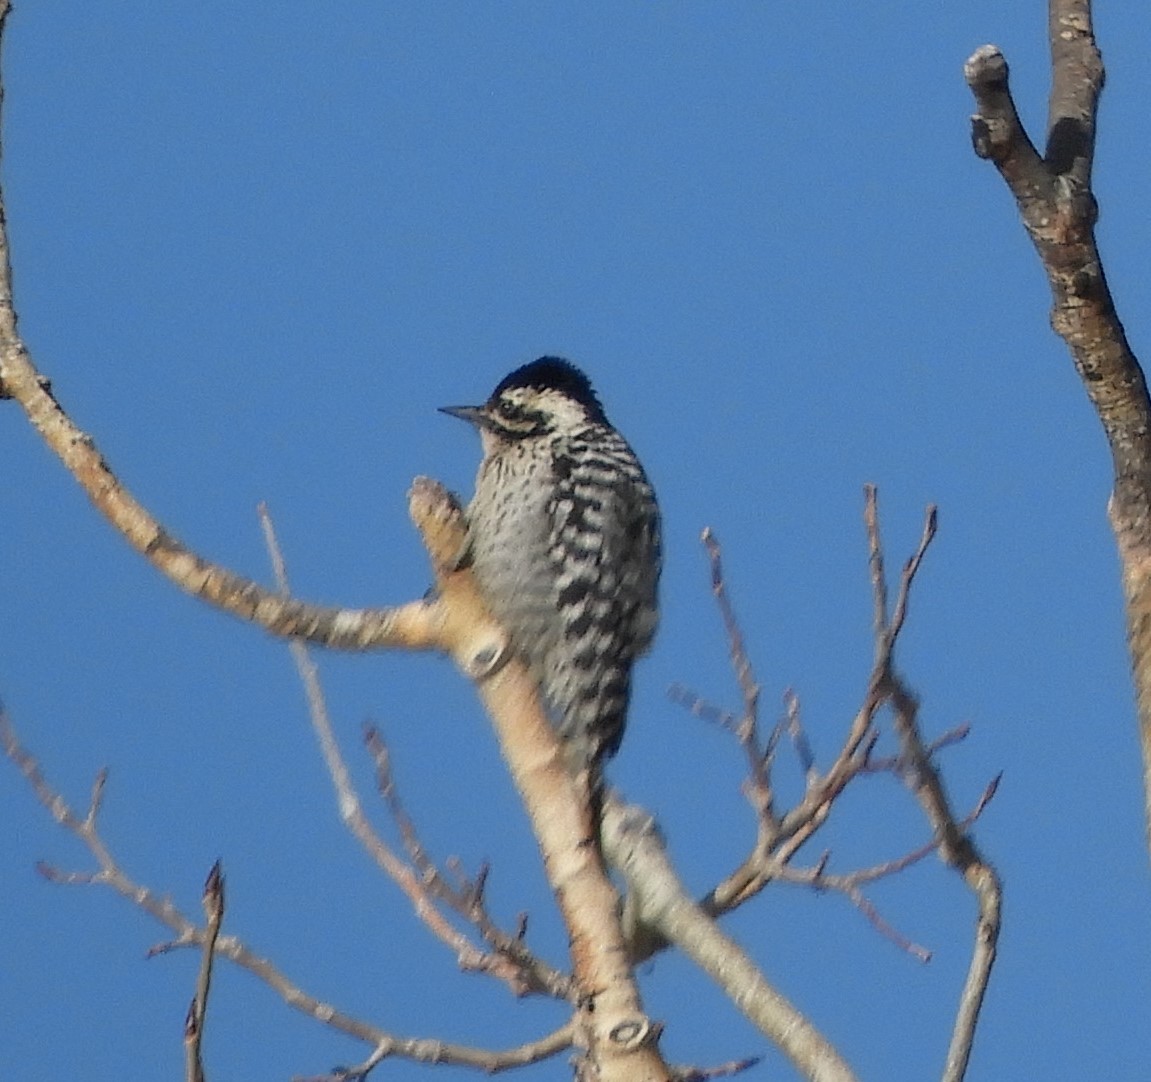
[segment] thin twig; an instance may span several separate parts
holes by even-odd
[[[970,735],[971,727],[968,722],[947,730],[925,745],[928,754],[933,756],[939,751],[962,742]],[[907,765],[899,755],[879,757],[869,757],[865,770],[866,773],[874,774],[887,773],[900,773]]]
[[[713,530],[709,527],[702,532],[702,540],[707,550],[711,569],[711,586],[722,616],[735,672],[744,701],[746,723],[752,728],[757,717],[757,710],[760,687],[756,679],[741,630],[728,594],[723,568],[721,546]]]
[[[721,544],[710,526],[704,530],[701,537],[709,559],[712,591],[721,614],[729,647],[729,654],[743,701],[742,713],[733,729],[745,754],[748,775],[744,791],[756,814],[759,834],[765,846],[777,832],[777,819],[774,807],[775,799],[772,777],[772,758],[773,742],[765,750],[759,737],[759,711],[761,688],[754,672],[743,634],[730,599],[723,567]]]
[[[482,968],[495,970],[503,977],[503,967],[497,959],[512,964],[512,971],[520,977],[519,983],[511,985],[517,993],[545,992],[555,998],[569,1000],[576,994],[571,976],[549,966],[528,949],[524,943],[528,916],[520,914],[515,932],[509,933],[500,928],[492,919],[486,908],[484,894],[488,870],[485,866],[473,877],[468,877],[457,867],[459,885],[449,883],[426,851],[400,799],[391,770],[388,749],[377,729],[369,726],[365,734],[365,742],[376,766],[377,785],[400,832],[413,866],[429,896],[440,899],[473,924],[482,937],[495,949],[495,955],[483,954]]]
[[[733,1061],[708,1068],[693,1067],[689,1068],[677,1067],[675,1071],[675,1082],[708,1082],[713,1079],[731,1077],[757,1066],[761,1061],[761,1057],[751,1057]]]
[[[918,546],[914,554],[905,564],[901,575],[900,586],[895,607],[887,634],[893,646],[905,623],[911,588],[928,549],[936,535],[938,527],[938,513],[936,505],[928,505],[925,514],[924,526]]]
[[[814,754],[803,727],[799,696],[789,688],[785,695],[785,720],[776,728],[781,729],[785,727],[794,748],[808,788],[812,787],[818,779]]]
[[[185,1024],[185,1070],[186,1082],[204,1082],[205,1077],[202,1056],[202,1047],[215,951],[222,923],[225,902],[224,881],[220,862],[216,861],[206,880],[202,896],[202,902],[206,919],[196,990],[188,1011]]]
[[[745,641],[726,586],[720,542],[710,527],[702,532],[702,540],[709,558],[712,591],[720,611],[729,645],[730,656],[743,701],[743,712],[737,730],[737,735],[747,755],[750,775],[756,788],[761,792],[764,810],[769,813],[772,797],[771,779],[759,740],[758,727],[760,688],[746,646]]]
[[[919,548],[903,570],[900,597],[890,624],[880,621],[875,630],[876,654],[882,665],[876,674],[883,697],[891,704],[894,729],[900,745],[900,758],[908,765],[903,777],[931,824],[941,858],[962,877],[977,898],[979,913],[971,962],[952,1033],[943,1082],[961,1082],[966,1072],[979,1014],[994,962],[1001,917],[1002,888],[994,868],[982,855],[967,830],[967,824],[958,820],[951,808],[942,779],[918,726],[918,700],[894,669],[893,648],[903,624],[910,587],[937,529],[935,507],[928,508]],[[872,548],[879,546],[878,519],[874,489],[869,492],[865,520]],[[981,797],[979,811],[987,803],[999,783],[996,778]]]
[[[416,914],[437,937],[454,951],[461,969],[490,973],[505,981],[516,995],[539,992],[565,999],[571,991],[570,978],[538,959],[520,943],[504,951],[489,952],[480,950],[447,919],[436,904],[432,883],[426,873],[430,861],[417,869],[409,865],[381,837],[368,818],[336,738],[316,666],[305,644],[293,641],[288,644],[306,695],[311,723],[336,794],[339,813],[344,824],[386,875],[407,895]],[[279,590],[288,593],[287,567],[267,506],[261,504],[257,511]],[[368,742],[378,768],[390,780],[385,749],[377,732],[369,730]],[[400,812],[399,826],[414,835],[389,781],[384,795],[393,813]],[[503,944],[512,943],[513,937],[499,934],[489,919],[483,928]]]
[[[865,486],[864,516],[873,602],[874,661],[863,703],[850,724],[844,743],[831,767],[821,776],[812,764],[804,798],[782,816],[773,832],[760,831],[753,853],[703,900],[700,907],[712,916],[737,907],[774,879],[808,883],[811,887],[836,889],[845,894],[884,935],[919,957],[929,957],[927,950],[912,943],[886,923],[862,891],[863,884],[902,871],[934,850],[961,874],[979,899],[980,916],[971,966],[953,1031],[947,1081],[961,1080],[994,959],[1002,892],[993,868],[979,853],[967,831],[996,792],[998,777],[985,790],[972,814],[959,821],[951,811],[932,754],[966,736],[966,726],[947,732],[929,744],[922,739],[916,719],[917,701],[894,671],[893,650],[906,622],[911,589],[938,530],[936,507],[928,506],[918,547],[904,566],[894,608],[890,610],[876,488]],[[826,853],[813,869],[794,868],[790,861],[824,824],[840,794],[855,777],[884,770],[894,772],[910,786],[932,826],[932,841],[894,861],[845,875],[828,874]],[[892,708],[900,751],[893,758],[875,759],[872,754],[878,735],[875,718],[885,705]],[[794,705],[788,709],[792,732],[802,733]]]
[[[270,961],[254,953],[236,936],[220,934],[214,950],[271,987],[288,1005],[331,1028],[365,1042],[376,1050],[376,1062],[391,1058],[474,1067],[492,1073],[553,1057],[572,1045],[572,1027],[568,1023],[541,1039],[506,1050],[491,1050],[428,1038],[401,1037],[346,1014],[305,992]],[[79,818],[60,793],[47,782],[38,763],[20,743],[7,713],[0,706],[0,748],[22,772],[42,804],[55,820],[83,843],[100,867],[96,873],[66,873],[44,864],[38,865],[45,877],[56,883],[105,885],[175,933],[175,939],[150,953],[160,953],[179,948],[204,946],[207,931],[198,927],[168,898],[133,880],[122,870],[99,833],[95,814]]]
[[[830,873],[826,871],[830,854],[824,853],[817,865],[809,869],[780,864],[775,868],[774,877],[782,881],[843,893],[864,915],[880,933],[924,963],[932,958],[932,951],[911,941],[886,921],[862,891],[862,887],[870,883],[899,874],[938,850],[943,839],[935,838],[900,857],[871,866],[846,873]],[[998,775],[985,788],[972,811],[959,823],[960,828],[965,831],[977,820],[995,795],[1000,779]]]
[[[573,1046],[575,1034],[574,1024],[570,1022],[542,1037],[515,1047],[490,1054],[486,1060],[466,1064],[490,1074],[496,1074],[548,1060]],[[379,1063],[398,1054],[393,1044],[387,1043],[379,1045],[366,1060],[354,1066],[342,1068],[324,1075],[298,1079],[294,1082],[361,1082]],[[418,1057],[419,1061],[429,1065],[450,1064],[455,1061],[430,1055]]]
[[[873,592],[873,628],[878,649],[882,648],[888,620],[887,582],[878,519],[877,488],[871,484],[864,485],[865,505],[864,515],[869,545],[869,561],[870,575]]]
[[[931,760],[920,734],[918,724],[918,702],[901,678],[889,672],[889,690],[893,708],[894,725],[905,756],[913,767],[907,774],[908,783],[939,839],[938,850],[943,861],[958,873],[976,896],[979,911],[971,963],[961,996],[944,1075],[945,1082],[960,1082],[965,1075],[980,1011],[995,960],[1001,916],[1002,887],[995,869],[984,857],[967,830],[966,822],[957,820],[952,811],[940,773]],[[997,777],[981,796],[978,807],[981,811],[999,786]]]
[[[671,685],[668,690],[668,696],[671,700],[684,708],[693,716],[716,725],[738,737],[740,718],[735,714],[712,703],[683,685],[677,683]]]

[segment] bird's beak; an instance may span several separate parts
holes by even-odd
[[[439,412],[464,420],[478,427],[483,425],[485,418],[485,412],[482,407],[472,406],[448,406],[439,408]]]

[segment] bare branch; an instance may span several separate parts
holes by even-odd
[[[708,528],[703,531],[702,540],[707,550],[711,568],[711,586],[723,619],[733,665],[743,698],[744,710],[740,735],[742,741],[752,755],[758,751],[758,742],[755,733],[758,716],[760,689],[745,645],[744,638],[728,594],[723,571],[721,546],[713,530]],[[757,760],[762,756],[754,755]]]
[[[746,953],[720,930],[715,920],[693,901],[677,878],[651,817],[644,810],[624,805],[614,793],[605,800],[603,839],[613,864],[626,877],[637,921],[657,930],[668,942],[673,942],[717,982],[734,1004],[788,1056],[803,1077],[819,1082],[850,1082],[855,1076],[834,1047],[794,1005],[775,989]]]
[[[185,1082],[204,1082],[205,1078],[202,1056],[202,1045],[215,951],[224,913],[224,882],[220,862],[216,861],[206,880],[202,898],[206,919],[196,990],[188,1011],[185,1024]]]
[[[569,932],[573,967],[579,992],[578,1034],[588,1049],[589,1058],[605,1082],[642,1077],[653,1082],[670,1078],[670,1069],[658,1054],[659,1027],[645,1016],[619,919],[619,898],[603,864],[586,771],[578,778],[570,774],[559,738],[542,709],[537,686],[519,659],[509,656],[504,632],[490,619],[469,569],[459,567],[458,555],[466,544],[466,528],[460,503],[438,483],[420,477],[409,494],[409,509],[430,555],[445,618],[442,632],[458,665],[475,680],[540,847],[547,876]]]
[[[310,605],[283,597],[198,555],[169,532],[126,488],[97,448],[94,439],[77,426],[56,399],[49,380],[38,371],[18,330],[18,318],[13,297],[11,259],[4,198],[0,189],[0,399],[15,400],[43,441],[60,459],[97,508],[137,552],[183,590],[276,635],[299,638],[336,648],[362,650],[388,647],[425,650],[445,648],[440,636],[440,612],[435,602],[418,601],[392,608],[350,609]],[[8,0],[0,0],[0,42],[11,6]]]
[[[316,666],[304,644],[294,641],[288,644],[306,695],[311,723],[336,794],[341,820],[386,875],[406,894],[416,914],[435,935],[455,952],[460,969],[489,973],[505,981],[516,995],[541,992],[561,998],[571,997],[571,978],[546,965],[512,937],[499,932],[478,904],[464,915],[504,948],[493,952],[481,951],[446,919],[435,902],[436,888],[444,884],[429,860],[410,866],[384,841],[369,820],[335,736]],[[414,828],[404,814],[394,790],[385,745],[376,730],[369,730],[366,740],[376,763],[381,792],[406,837],[414,837]],[[286,564],[267,506],[262,503],[257,510],[278,588],[287,596],[289,589]]]
[[[10,398],[21,406],[36,431],[83,488],[94,505],[141,555],[183,590],[238,617],[255,623],[275,635],[304,639],[334,648],[362,650],[382,648],[443,649],[440,633],[441,612],[435,602],[418,601],[392,608],[348,609],[312,605],[286,598],[195,554],[169,532],[131,495],[96,447],[94,440],[73,422],[53,394],[48,380],[35,369],[30,355],[17,330],[17,318],[12,299],[10,259],[2,195],[0,191],[0,398]],[[0,4],[0,34],[10,6]]]
[[[548,1058],[572,1046],[574,1029],[570,1023],[539,1040],[507,1050],[490,1050],[428,1038],[401,1037],[337,1010],[334,1006],[307,994],[270,961],[254,953],[235,936],[219,934],[214,950],[269,985],[288,1005],[323,1024],[372,1045],[374,1065],[386,1058],[403,1058],[425,1063],[447,1063],[495,1072]],[[80,839],[100,866],[97,873],[63,873],[47,865],[38,866],[47,879],[60,884],[86,884],[107,886],[175,933],[175,939],[148,952],[154,954],[187,947],[204,948],[209,936],[208,929],[200,929],[169,900],[130,878],[120,867],[100,835],[94,815],[81,819],[45,778],[37,762],[19,742],[7,713],[0,707],[0,748],[20,769],[40,801],[58,823]]]
[[[948,732],[930,744],[922,740],[916,716],[917,701],[894,669],[894,647],[906,623],[911,589],[937,531],[937,509],[928,506],[918,546],[902,570],[894,607],[890,610],[876,488],[866,485],[864,510],[873,598],[874,661],[863,703],[851,723],[838,755],[826,773],[819,774],[803,738],[796,699],[788,699],[788,722],[809,781],[803,798],[779,818],[761,816],[756,846],[742,864],[700,902],[699,910],[710,918],[737,907],[774,879],[805,884],[816,889],[835,889],[849,898],[879,932],[924,962],[931,953],[904,936],[885,921],[861,889],[866,883],[897,873],[935,851],[963,877],[978,899],[979,911],[972,962],[960,1000],[949,1052],[946,1082],[958,1082],[965,1072],[980,1008],[994,960],[1002,892],[995,871],[979,852],[967,831],[995,793],[998,778],[986,788],[973,812],[960,822],[952,812],[931,754],[967,735],[965,726]],[[882,770],[895,774],[912,790],[932,828],[931,841],[898,859],[845,874],[827,873],[828,853],[809,869],[793,867],[791,861],[826,821],[845,786],[861,775]],[[879,710],[890,706],[901,750],[895,757],[875,759],[872,754],[878,734],[874,724]],[[635,937],[636,950],[644,955],[663,948],[667,937],[647,932],[640,922]],[[713,558],[713,585],[717,575]]]
[[[917,549],[905,564],[901,575],[900,588],[888,631],[892,646],[899,635],[905,623],[911,587],[918,572],[928,549],[937,534],[938,514],[936,505],[929,505],[926,510],[923,529]],[[873,508],[876,495],[873,487],[871,493],[871,501]]]
[[[716,725],[737,736],[740,722],[740,718],[735,714],[710,702],[686,686],[677,683],[669,686],[668,695],[671,700],[684,708],[695,717]]]
[[[967,821],[961,822],[954,815],[940,774],[921,735],[918,724],[918,700],[895,671],[892,650],[902,624],[896,622],[906,610],[905,598],[924,554],[935,534],[935,508],[929,508],[919,549],[905,567],[897,609],[890,624],[881,621],[875,628],[876,651],[880,666],[874,675],[885,699],[891,704],[906,782],[931,824],[941,859],[961,875],[978,900],[979,910],[972,961],[961,996],[948,1054],[943,1082],[960,1082],[966,1072],[978,1018],[995,957],[1000,924],[1002,888],[993,866],[984,858],[967,831]],[[879,546],[878,521],[875,493],[873,488],[868,493],[866,524],[873,549]],[[997,786],[997,779],[980,799],[979,810],[984,806]]]
[[[484,890],[487,874],[486,867],[472,880],[460,873],[459,886],[451,885],[427,854],[399,798],[391,771],[387,748],[377,730],[369,728],[365,735],[365,741],[376,765],[378,788],[399,828],[427,904],[432,905],[432,898],[441,900],[474,925],[486,941],[493,946],[495,952],[478,952],[471,948],[467,966],[461,956],[461,967],[493,972],[506,980],[517,995],[542,992],[556,998],[570,1001],[576,998],[577,992],[571,976],[551,967],[525,946],[526,916],[522,914],[515,933],[504,932],[490,917],[484,903]]]
[[[877,494],[873,485],[865,486],[865,516],[869,546],[869,564],[873,591],[874,661],[864,700],[852,722],[836,759],[823,775],[817,771],[800,722],[797,699],[793,696],[788,700],[788,725],[808,782],[803,800],[779,817],[770,805],[760,814],[758,836],[752,853],[702,901],[705,911],[715,915],[739,906],[765,887],[821,827],[830,814],[835,801],[854,778],[871,769],[871,754],[877,735],[873,722],[888,698],[884,681],[894,647],[905,621],[910,590],[923,559],[935,535],[937,519],[935,507],[928,508],[919,547],[904,568],[893,615],[889,620],[887,583],[878,520]],[[753,761],[753,772],[749,788],[753,794],[761,792]],[[711,574],[715,585],[717,564],[713,556]],[[725,610],[725,623],[731,619],[729,606]],[[733,650],[733,662],[740,654]]]
[[[802,723],[799,696],[789,688],[785,694],[785,718],[776,731],[785,728],[794,748],[809,789],[816,784],[818,777],[814,755]]]
[[[238,617],[256,623],[274,635],[300,638],[335,648],[361,650],[383,648],[442,649],[439,633],[440,614],[436,603],[419,601],[393,608],[347,609],[311,605],[281,596],[198,555],[173,536],[130,494],[95,446],[94,440],[76,426],[50,391],[47,381],[35,370],[28,351],[18,335],[8,282],[0,280],[0,391],[21,405],[35,429],[84,489],[94,505],[140,554],[183,590]],[[0,201],[0,266],[6,266],[8,249]]]
[[[833,890],[843,893],[881,934],[921,962],[928,962],[932,956],[931,951],[911,941],[886,921],[872,902],[863,894],[862,887],[878,880],[899,874],[938,850],[943,838],[935,837],[930,841],[897,858],[873,866],[839,874],[826,872],[830,854],[825,852],[815,867],[806,869],[777,862],[772,877],[782,881],[810,886],[819,890]],[[975,807],[959,825],[965,832],[980,816],[996,792],[999,781],[998,775],[983,791]]]
[[[865,507],[864,515],[869,545],[869,566],[873,595],[873,628],[877,644],[881,644],[886,640],[883,634],[888,622],[888,607],[887,580],[878,522],[877,489],[872,483],[864,485]]]
[[[296,1082],[360,1082],[377,1066],[386,1059],[394,1056],[411,1059],[428,1065],[453,1064],[477,1068],[489,1074],[495,1074],[547,1060],[572,1047],[575,1024],[570,1023],[538,1039],[506,1050],[488,1052],[478,1049],[471,1050],[478,1054],[465,1063],[455,1058],[438,1058],[433,1042],[421,1042],[419,1047],[400,1051],[394,1044],[379,1045],[366,1060],[356,1066],[344,1068],[322,1076],[300,1079]],[[444,1045],[446,1051],[459,1047]],[[408,1055],[413,1051],[419,1054]]]
[[[995,960],[1001,917],[1002,889],[996,870],[984,857],[967,831],[966,822],[959,822],[953,813],[940,775],[924,745],[918,727],[918,701],[898,676],[889,672],[889,688],[897,731],[903,752],[912,762],[909,785],[935,831],[940,857],[960,875],[976,897],[979,909],[972,959],[962,993],[943,1078],[945,1082],[959,1082],[965,1075],[980,1011]],[[998,784],[997,778],[980,799],[979,810],[987,803]]]
[[[75,427],[48,390],[18,336],[7,268],[8,250],[0,200],[0,388],[23,407],[36,428],[83,485],[95,504],[141,553],[185,589],[275,633],[320,641],[333,646],[386,645],[449,650],[465,673],[481,681],[480,689],[545,855],[545,863],[572,934],[573,957],[580,989],[596,989],[595,995],[581,994],[583,1033],[606,1079],[643,1063],[652,1080],[669,1077],[654,1047],[659,1032],[644,1015],[618,924],[618,900],[600,860],[585,785],[575,785],[567,773],[557,739],[540,708],[535,684],[517,662],[506,663],[506,635],[490,620],[468,572],[454,567],[465,538],[459,503],[438,484],[418,477],[409,496],[409,509],[432,556],[441,598],[389,610],[319,609],[293,602],[199,559],[171,537],[122,487],[87,436]],[[261,960],[245,962],[285,995],[300,995]],[[177,944],[194,942],[195,926],[168,913],[177,925]],[[165,905],[146,892],[140,904],[165,920]],[[363,816],[356,802],[340,811],[358,821]],[[340,1019],[360,1036],[368,1031],[360,1024]],[[121,890],[121,880],[104,870],[108,883]],[[230,937],[220,938],[220,950],[227,954]]]
[[[758,1065],[760,1061],[759,1056],[734,1061],[709,1068],[688,1068],[676,1067],[675,1072],[675,1082],[705,1082],[717,1078],[732,1077]]]
[[[928,753],[932,755],[939,751],[962,742],[970,735],[970,724],[964,723],[946,731],[926,745]],[[898,755],[882,757],[869,756],[864,772],[874,774],[883,773],[900,773],[905,765],[902,758]]]
[[[975,154],[993,161],[1015,199],[1025,227],[1047,275],[1053,298],[1051,324],[1066,344],[1109,442],[1114,468],[1114,487],[1108,513],[1119,549],[1142,750],[1147,832],[1151,846],[1151,400],[1143,371],[1127,339],[1107,283],[1094,232],[1099,209],[1091,186],[1096,134],[1096,115],[1106,72],[1093,34],[1091,0],[1049,0],[1048,29],[1052,70],[1045,152],[1041,158],[1023,129],[1010,91],[1008,63],[997,46],[983,45],[965,63],[965,76],[976,102],[972,131]]]
[[[883,918],[874,904],[858,887],[847,887],[845,892],[849,898],[879,932],[901,949],[922,963],[929,962],[933,956],[930,950],[909,939]]]
[[[713,530],[707,527],[701,536],[709,558],[712,590],[722,617],[729,646],[730,657],[743,700],[743,710],[734,730],[747,759],[748,779],[745,791],[757,815],[761,830],[771,834],[777,829],[771,773],[771,754],[762,746],[759,734],[759,709],[761,688],[754,672],[739,623],[735,615],[725,581],[720,543]]]

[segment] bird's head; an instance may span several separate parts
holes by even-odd
[[[545,356],[517,369],[501,380],[487,401],[481,406],[442,407],[440,411],[468,421],[479,429],[486,441],[512,442],[581,428],[590,423],[607,424],[603,409],[587,376],[572,363],[557,357]]]

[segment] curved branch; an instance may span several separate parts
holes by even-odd
[[[334,648],[353,649],[388,648],[441,649],[442,614],[435,602],[414,602],[393,608],[355,610],[312,605],[288,598],[198,556],[163,527],[157,519],[138,502],[115,475],[89,435],[80,430],[53,396],[47,380],[37,371],[17,330],[17,317],[12,303],[8,244],[0,192],[0,393],[18,403],[45,443],[54,451],[97,508],[134,548],[171,581],[190,594],[280,636],[298,638]]]
[[[442,649],[441,612],[435,603],[414,602],[397,607],[355,610],[311,605],[290,599],[198,556],[172,534],[136,500],[110,468],[91,437],[74,423],[52,393],[50,381],[38,372],[18,330],[18,317],[13,298],[11,259],[3,192],[0,188],[0,399],[12,399],[22,408],[34,428],[86,492],[92,503],[140,554],[181,589],[236,616],[255,623],[276,635],[303,639],[329,647],[361,650],[375,648]],[[11,6],[8,0],[0,0],[0,43]],[[5,92],[0,84],[0,105]]]
[[[374,727],[367,730],[365,741],[376,766],[378,787],[408,848],[409,860],[403,860],[376,830],[368,816],[337,741],[316,666],[306,645],[294,640],[288,645],[305,693],[312,726],[337,799],[341,821],[381,869],[407,896],[416,915],[438,939],[454,950],[461,969],[492,973],[506,982],[515,994],[544,993],[563,1000],[571,999],[571,979],[532,954],[524,944],[522,935],[508,935],[491,921],[482,902],[482,891],[472,882],[463,890],[452,889],[418,844],[413,827],[396,794],[386,745]],[[286,596],[290,589],[284,558],[267,508],[261,505],[258,513],[278,586]],[[482,951],[441,912],[440,903],[444,902],[470,921],[494,950]]]

